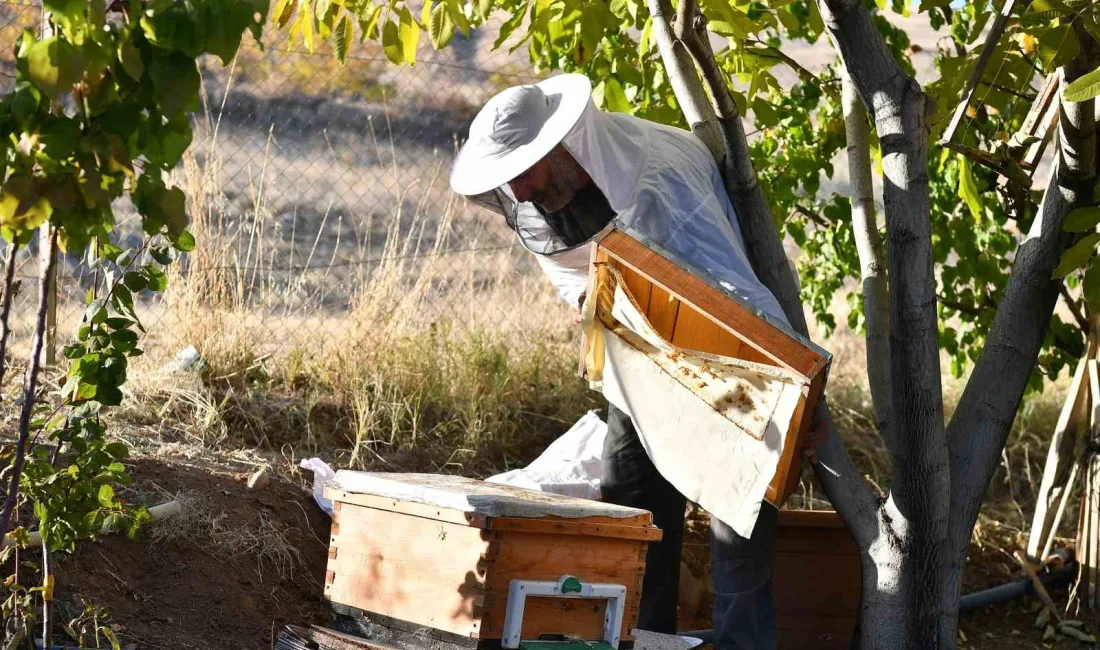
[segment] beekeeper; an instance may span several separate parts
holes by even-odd
[[[638,232],[674,257],[687,260],[776,322],[788,323],[776,299],[756,277],[748,262],[739,225],[713,158],[703,143],[689,132],[622,114],[601,112],[591,100],[591,82],[583,75],[565,74],[534,84],[509,88],[489,100],[472,122],[468,139],[455,160],[449,183],[455,192],[502,215],[569,304],[579,309],[585,293],[593,239],[614,225]],[[603,460],[602,496],[608,502],[650,510],[664,534],[662,541],[649,547],[638,625],[641,630],[675,633],[685,498],[655,469],[629,416],[611,404]],[[718,648],[770,648],[775,646],[775,619],[772,591],[777,510],[765,501],[749,539],[738,535],[728,526],[712,517],[711,559],[715,593],[713,617]]]

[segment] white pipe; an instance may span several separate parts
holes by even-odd
[[[180,504],[176,499],[168,502],[149,508],[149,512],[151,517],[151,521],[155,521],[175,515],[179,513],[181,508]],[[42,542],[41,535],[38,531],[34,531],[29,534],[28,547],[39,546]],[[10,538],[5,538],[3,542],[3,549],[15,544]],[[116,531],[102,530],[100,534],[109,534]]]

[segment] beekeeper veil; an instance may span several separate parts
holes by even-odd
[[[510,88],[493,97],[478,114],[471,126],[468,140],[455,160],[450,181],[453,190],[479,205],[503,216],[525,247],[538,254],[552,255],[574,249],[587,243],[603,230],[614,215],[609,205],[605,210],[567,210],[549,212],[533,201],[519,202],[509,183],[527,171],[560,144],[590,106],[591,84],[584,75],[569,74],[556,76],[539,83]],[[598,186],[592,186],[591,190],[599,191]]]

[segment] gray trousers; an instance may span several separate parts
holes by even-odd
[[[680,563],[686,499],[661,476],[647,455],[629,416],[609,404],[607,421],[608,431],[603,452],[602,498],[611,503],[644,509],[653,513],[654,522],[663,532],[663,540],[649,545],[641,598],[638,628],[661,633],[675,633]],[[764,503],[751,538],[743,538],[717,519],[711,518],[711,571],[715,593],[713,617],[716,647],[720,650],[769,650],[775,647],[775,614],[772,590],[774,569],[777,509]]]

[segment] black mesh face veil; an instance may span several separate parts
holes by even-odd
[[[590,191],[579,194],[574,204],[583,203],[579,206],[573,205],[557,213],[547,213],[534,203],[516,201],[507,184],[489,192],[466,197],[471,201],[504,217],[507,224],[518,236],[523,246],[533,253],[544,255],[554,255],[575,249],[588,243],[605,229],[614,216],[602,193],[592,183]],[[586,200],[584,195],[595,195],[596,200]]]

